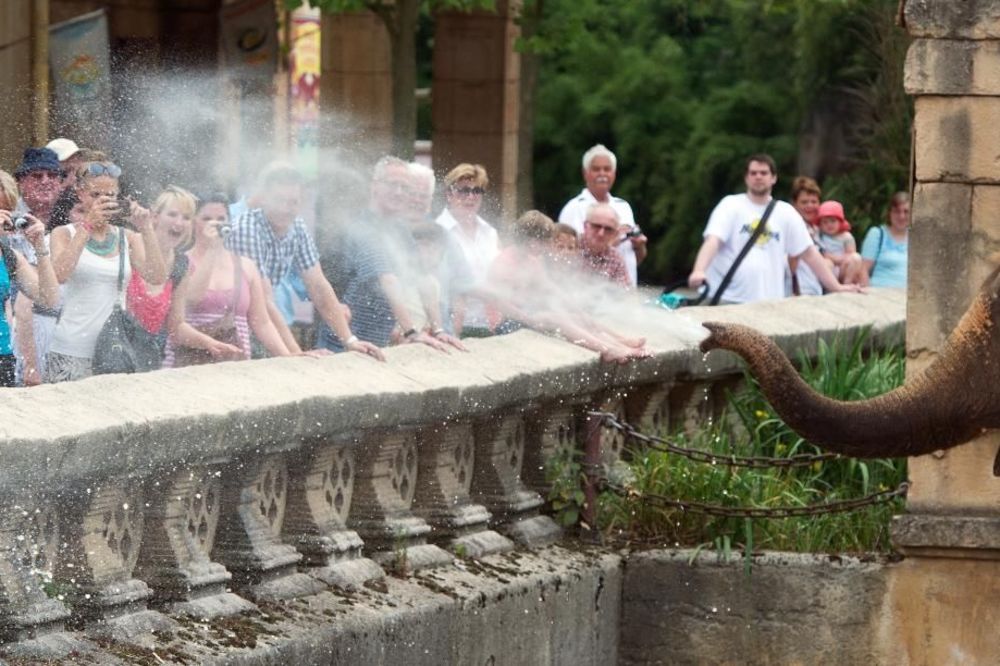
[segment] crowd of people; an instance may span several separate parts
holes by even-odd
[[[745,192],[724,197],[711,213],[688,283],[690,287],[697,288],[707,284],[709,292],[720,303],[742,303],[800,295],[863,291],[866,286],[902,288],[906,286],[908,232],[910,221],[910,206],[908,193],[898,191],[890,200],[889,223],[869,228],[859,252],[842,204],[834,200],[822,201],[822,192],[815,179],[800,176],[793,181],[790,204],[774,199],[772,192],[778,178],[774,160],[766,154],[756,154],[747,159],[745,167]]]
[[[438,181],[432,169],[387,155],[374,166],[367,203],[323,257],[302,215],[304,177],[291,165],[275,162],[264,167],[249,194],[236,202],[217,192],[196,193],[169,185],[147,207],[121,193],[122,170],[106,155],[60,137],[44,147],[28,148],[13,175],[0,171],[0,250],[0,295],[6,310],[0,321],[0,386],[33,385],[79,379],[104,370],[96,363],[112,313],[124,310],[156,351],[155,367],[176,367],[260,357],[354,352],[382,360],[389,345],[422,344],[444,353],[466,350],[465,339],[503,334],[525,327],[559,336],[600,354],[603,361],[623,363],[650,355],[643,340],[616,331],[593,312],[600,301],[616,302],[637,285],[637,266],[646,258],[647,242],[627,201],[611,194],[617,171],[617,156],[601,144],[586,150],[581,163],[584,189],[563,206],[557,222],[536,209],[523,214],[500,234],[480,213],[491,182],[482,165],[459,163],[442,178],[444,209],[432,213]],[[908,199],[895,196],[889,224],[869,231],[859,253],[840,202],[820,200],[821,190],[811,178],[796,178],[791,205],[771,198],[777,175],[772,158],[757,154],[746,162],[746,193],[724,197],[712,213],[689,282],[725,288],[724,302],[739,303],[787,295],[859,290],[866,285],[898,286],[905,281]],[[309,299],[317,319],[315,344],[301,344],[289,325],[290,293]]]
[[[302,218],[304,178],[292,165],[276,162],[264,167],[248,196],[234,202],[223,194],[167,186],[148,206],[121,193],[122,170],[108,155],[60,137],[44,147],[27,148],[13,175],[0,171],[0,296],[6,311],[0,321],[0,386],[34,385],[80,379],[105,370],[99,361],[112,315],[124,311],[158,355],[155,366],[168,368],[261,357],[356,352],[384,361],[384,347],[396,344],[423,344],[441,352],[465,351],[463,339],[496,335],[527,327],[560,336],[599,353],[603,361],[623,363],[650,355],[643,339],[620,334],[591,316],[587,305],[595,296],[565,295],[564,280],[574,280],[614,299],[636,285],[636,265],[644,257],[646,238],[639,232],[627,203],[610,195],[616,168],[615,154],[599,145],[584,154],[583,175],[587,187],[564,207],[559,224],[539,211],[527,211],[503,235],[480,215],[490,178],[482,165],[458,164],[443,178],[445,208],[432,216],[437,179],[430,167],[386,156],[373,169],[367,208],[337,238],[331,256],[322,260],[313,234]],[[315,345],[301,345],[288,324],[288,293],[297,292],[311,302],[317,323]]]

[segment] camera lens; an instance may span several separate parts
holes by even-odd
[[[232,232],[232,226],[228,224],[219,225],[218,230],[219,236],[224,239],[228,237]]]
[[[31,223],[27,217],[23,216],[19,216],[12,218],[12,224],[15,229],[19,230],[23,230],[29,227]]]

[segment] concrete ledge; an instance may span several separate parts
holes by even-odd
[[[904,514],[893,517],[891,531],[893,543],[902,553],[913,556],[982,559],[1000,560],[1000,517],[989,516],[912,514]]]
[[[1000,37],[1000,2],[993,0],[906,0],[903,4],[905,25],[908,31],[914,37],[981,39],[988,39]]]
[[[134,376],[101,376],[77,382],[22,389],[5,389],[0,411],[0,451],[5,463],[0,475],[0,492],[18,493],[120,475],[143,479],[165,468],[301,446],[304,440],[495,413],[504,409],[611,389],[670,383],[677,377],[717,378],[721,372],[739,372],[738,358],[723,352],[711,354],[707,365],[696,345],[705,334],[699,323],[706,320],[737,321],[756,327],[773,338],[788,353],[815,351],[818,340],[871,325],[879,345],[902,341],[905,313],[905,294],[897,290],[873,290],[870,294],[808,297],[740,306],[691,308],[674,312],[629,301],[596,315],[631,333],[646,336],[655,358],[626,366],[599,364],[595,354],[567,342],[530,331],[468,343],[472,353],[444,355],[419,345],[389,349],[387,364],[349,353],[323,359],[276,359],[169,370]]]

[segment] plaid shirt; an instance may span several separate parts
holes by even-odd
[[[256,264],[263,275],[269,279],[272,285],[277,286],[293,269],[299,274],[319,263],[319,254],[314,241],[302,220],[298,217],[286,234],[281,239],[276,236],[261,209],[251,209],[242,214],[234,223],[232,232],[226,240],[226,247],[237,254],[251,258]]]

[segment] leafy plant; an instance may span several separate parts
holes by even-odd
[[[888,524],[892,514],[902,506],[899,500],[854,512],[782,519],[757,519],[709,516],[652,506],[640,499],[605,493],[600,497],[600,526],[609,536],[664,546],[714,544],[723,550],[738,547],[748,551],[758,548],[804,551],[889,551]],[[632,451],[630,462],[636,492],[737,507],[803,506],[851,498],[896,487],[906,476],[905,460],[872,460],[842,459],[819,462],[804,468],[762,470],[693,463],[666,453],[648,449]],[[676,434],[672,438],[680,444],[726,455],[783,456],[820,452],[786,426],[770,407],[752,376],[746,376],[746,389],[729,397],[727,414],[719,421],[690,435]],[[812,387],[836,399],[860,399],[884,393],[903,382],[904,356],[901,347],[886,351],[872,350],[867,331],[854,338],[836,338],[830,345],[820,344],[815,361],[800,355],[801,374]]]
[[[582,489],[585,480],[580,461],[580,453],[574,449],[570,449],[559,452],[548,459],[545,468],[545,477],[550,486],[548,498],[555,513],[557,522],[564,527],[575,525],[580,519],[585,503],[585,495]]]

